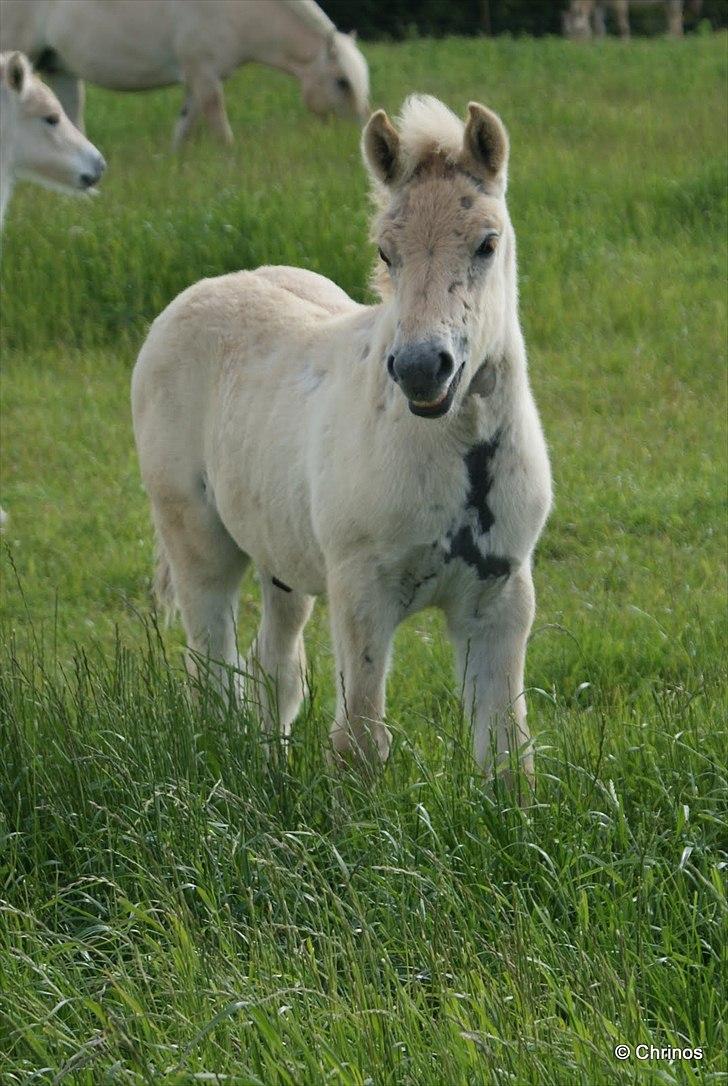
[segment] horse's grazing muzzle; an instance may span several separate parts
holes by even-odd
[[[103,157],[99,154],[95,158],[88,172],[81,173],[79,179],[79,186],[83,189],[88,189],[94,187],[100,180],[106,168],[106,163]]]
[[[417,416],[425,418],[435,418],[443,416],[449,411],[463,371],[463,363],[455,372],[455,363],[451,352],[441,343],[430,341],[424,343],[407,345],[388,357],[388,372],[407,398],[410,411]]]

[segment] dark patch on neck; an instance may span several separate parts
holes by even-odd
[[[482,533],[489,531],[494,522],[494,516],[488,504],[488,495],[493,483],[492,462],[498,447],[501,433],[497,431],[491,440],[481,442],[469,449],[464,459],[470,486],[466,501],[468,505],[476,510],[478,518],[478,525]]]
[[[485,397],[490,396],[494,392],[497,380],[496,370],[494,364],[490,361],[487,358],[478,369],[470,384],[469,393]]]
[[[276,577],[274,575],[271,579],[272,584],[283,591],[288,593],[293,592],[291,588]]]

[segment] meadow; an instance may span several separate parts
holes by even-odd
[[[241,71],[226,86],[236,144],[229,152],[202,138],[177,158],[168,150],[179,90],[124,96],[88,89],[88,132],[110,163],[99,198],[78,201],[20,188],[9,210],[2,255],[1,499],[11,518],[3,538],[0,639],[0,1083],[278,1084],[715,1083],[728,1079],[728,735],[726,727],[726,35],[582,47],[555,40],[427,40],[367,46],[375,104],[394,112],[410,90],[436,93],[461,113],[471,97],[498,109],[512,134],[510,207],[519,242],[521,302],[532,380],[552,453],[556,503],[535,561],[538,610],[527,662],[530,720],[537,744],[537,789],[520,804],[476,772],[441,620],[430,612],[407,622],[397,637],[388,708],[395,741],[391,760],[373,790],[330,775],[322,756],[333,705],[332,656],[322,602],[307,632],[312,696],[295,726],[289,749],[264,760],[255,723],[202,689],[190,700],[183,676],[180,629],[160,629],[151,605],[152,533],[133,448],[128,391],[131,368],[149,322],[178,291],[201,277],[265,263],[296,263],[330,276],[359,300],[369,299],[368,203],[355,126],[308,116],[292,80],[256,67]],[[252,575],[244,584],[239,623],[242,645],[253,637],[260,601]],[[636,1059],[639,1044],[702,1050],[702,1058]],[[633,1050],[622,1063],[612,1053],[619,1042]]]

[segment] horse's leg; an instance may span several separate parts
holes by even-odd
[[[54,72],[43,75],[45,79],[55,93],[68,117],[81,132],[85,132],[84,110],[85,102],[85,87],[83,81],[71,74],[63,72]]]
[[[259,631],[246,659],[245,672],[257,681],[254,698],[260,701],[262,722],[266,731],[287,735],[304,696],[304,684],[306,665],[303,631],[313,606],[313,598],[290,589],[281,582],[275,582],[269,574],[261,572],[261,588],[263,603],[263,614]]]
[[[201,664],[225,691],[228,681],[226,667],[239,665],[235,627],[239,585],[249,558],[237,546],[224,527],[212,505],[201,496],[185,496],[176,500],[152,501],[153,511],[160,542],[160,564],[168,563],[175,595],[182,617],[191,654],[188,661],[189,670],[195,674]]]
[[[529,745],[530,737],[527,725],[524,693],[524,672],[526,645],[534,614],[534,593],[530,570],[521,570],[513,575],[492,600],[483,600],[475,617],[470,605],[460,598],[447,613],[456,656],[466,712],[472,716],[474,756],[480,767],[491,771],[510,759],[512,751],[518,750],[523,769],[530,780],[533,774],[533,755]],[[506,768],[504,775],[507,780],[511,776]]]
[[[385,707],[385,685],[393,634],[401,616],[397,612],[395,600],[376,584],[368,570],[346,569],[330,575],[328,582],[329,609],[336,665],[337,705],[335,720],[330,737],[336,763],[352,762],[368,772],[387,758],[391,742],[391,734],[383,722]]]
[[[683,11],[683,0],[666,0],[666,11],[668,27],[668,35],[675,37],[682,37],[684,32]]]
[[[629,10],[629,4],[628,0],[613,0],[613,6],[617,23],[619,35],[622,40],[626,40],[630,38]]]
[[[603,0],[597,0],[597,2],[592,4],[591,16],[593,27],[594,36],[600,39],[604,37],[606,33],[605,10]]]
[[[189,90],[186,90],[185,96],[175,128],[173,140],[173,145],[174,149],[178,149],[183,142],[189,137],[196,124],[199,119],[199,111],[196,101]]]
[[[211,129],[225,144],[233,143],[233,134],[227,117],[222,83],[216,73],[207,68],[199,69],[195,68],[184,72],[184,80],[187,93],[182,115],[176,127],[174,144],[176,148],[188,137],[197,120],[202,116]]]

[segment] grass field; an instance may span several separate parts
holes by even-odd
[[[522,308],[533,382],[552,452],[557,501],[535,565],[539,606],[527,668],[531,721],[539,750],[537,795],[522,808],[482,783],[469,760],[467,732],[438,615],[422,614],[400,630],[389,692],[394,756],[372,792],[329,776],[321,755],[332,709],[332,661],[323,605],[307,636],[314,696],[295,726],[290,755],[264,763],[254,728],[203,694],[191,704],[181,679],[180,630],[159,633],[150,617],[151,532],[133,451],[128,402],[130,369],[149,321],[181,288],[201,277],[261,263],[295,263],[325,273],[363,300],[372,256],[357,131],[343,123],[321,124],[304,112],[292,81],[257,68],[237,73],[226,95],[237,145],[228,153],[203,140],[176,159],[167,152],[179,92],[123,97],[90,89],[87,128],[110,162],[101,197],[87,202],[19,189],[9,211],[2,263],[2,503],[12,515],[3,543],[0,667],[0,1083],[290,1084],[699,1083],[728,1080],[728,738],[725,715],[726,36],[579,48],[557,41],[425,41],[368,47],[375,101],[394,111],[409,90],[433,91],[461,112],[472,97],[498,108],[512,132],[510,205],[519,240]],[[614,1059],[615,1044],[703,1048],[703,1059]],[[253,578],[244,585],[239,638],[251,639],[260,606]]]

